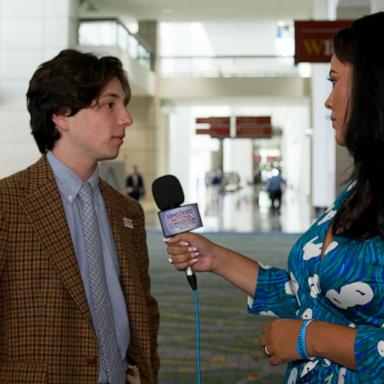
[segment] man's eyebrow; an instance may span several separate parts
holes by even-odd
[[[112,97],[115,98],[120,98],[120,95],[119,95],[115,93],[106,93],[101,95],[100,94],[100,98]]]
[[[100,95],[100,96],[98,100],[111,97],[115,99],[120,99],[123,97],[119,94],[117,94],[113,92],[109,92],[111,93],[107,93]],[[124,105],[127,106],[129,102],[129,98],[125,95],[124,95],[122,100],[123,100]]]

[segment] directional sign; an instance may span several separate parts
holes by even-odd
[[[272,134],[271,116],[237,116],[236,119],[236,137],[241,138],[271,138]]]
[[[196,128],[196,134],[208,134],[212,137],[217,138],[223,138],[230,137],[230,117],[208,117],[206,118],[196,118],[195,122],[198,125],[204,125],[204,127],[209,126],[209,128]]]
[[[234,118],[235,129],[233,138],[272,138],[272,133],[271,116],[238,116]],[[208,117],[206,118],[196,118],[196,125],[201,127],[196,129],[196,134],[200,134],[209,135],[214,138],[224,138],[231,137],[231,132],[230,128],[231,122],[231,117]]]

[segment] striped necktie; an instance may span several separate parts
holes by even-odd
[[[81,203],[81,218],[83,230],[84,241],[88,264],[89,279],[91,291],[91,304],[94,310],[94,323],[101,355],[101,363],[107,375],[110,384],[124,384],[126,380],[124,370],[124,366],[117,341],[116,333],[113,321],[112,307],[110,297],[108,291],[102,251],[102,246],[99,227],[94,206],[92,186],[88,183],[84,183],[79,191],[79,195]]]

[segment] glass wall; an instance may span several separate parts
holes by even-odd
[[[159,24],[159,49],[158,66],[161,77],[222,77],[226,78],[243,77],[310,77],[307,64],[294,65],[294,29],[292,21],[279,22],[218,23],[212,22],[175,23],[163,22]]]

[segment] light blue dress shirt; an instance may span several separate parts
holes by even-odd
[[[95,208],[99,223],[101,238],[103,246],[103,253],[108,291],[111,299],[114,322],[115,327],[122,360],[125,360],[130,339],[128,313],[127,308],[120,281],[120,271],[115,246],[109,221],[106,209],[102,195],[98,186],[99,177],[98,168],[94,173],[87,181],[92,185],[95,201]],[[86,254],[84,244],[80,214],[80,200],[78,196],[79,191],[83,182],[78,176],[49,151],[47,157],[49,163],[53,171],[62,200],[81,275],[94,325],[95,321],[94,307],[92,308],[90,297],[90,287]],[[100,365],[99,378],[99,384],[108,383],[107,376]]]

